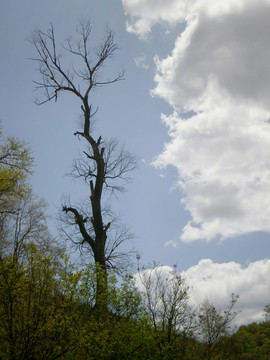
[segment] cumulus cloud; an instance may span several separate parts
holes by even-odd
[[[269,31],[270,7],[268,2],[262,0],[244,8],[240,11],[232,12],[209,17],[205,11],[191,18],[186,29],[177,39],[172,54],[162,61],[156,58],[157,68],[156,82],[157,86],[153,93],[163,98],[174,106],[195,109],[205,98],[210,96],[208,89],[213,82],[217,82],[220,88],[226,91],[238,101],[249,101],[269,108],[270,73],[269,69],[270,47]]]
[[[257,321],[261,321],[264,319],[263,308],[269,301],[270,286],[269,282],[270,270],[270,260],[262,260],[251,263],[244,269],[239,263],[231,262],[218,264],[209,259],[203,259],[197,264],[181,274],[185,277],[189,285],[193,287],[191,299],[195,305],[199,304],[206,298],[211,302],[219,309],[225,309],[229,302],[231,293],[239,294],[239,298],[237,308],[240,312],[237,317],[238,324],[245,324]]]
[[[163,152],[155,162],[156,166],[174,165],[178,170],[179,176],[179,185],[184,193],[182,200],[186,208],[190,212],[192,219],[184,228],[181,239],[187,243],[202,238],[210,241],[220,234],[222,239],[233,236],[255,231],[270,231],[270,225],[268,220],[270,215],[270,164],[268,150],[270,146],[270,130],[269,125],[266,121],[269,116],[269,111],[258,108],[250,108],[231,102],[213,96],[213,102],[204,107],[204,110],[188,119],[181,119],[175,114],[164,119],[167,123],[172,140],[166,146]]]
[[[149,31],[154,24],[165,21],[169,24],[185,20],[187,24],[186,28],[177,38],[172,52],[166,59],[155,58],[157,69],[155,77],[156,86],[152,91],[152,95],[165,99],[174,109],[173,114],[162,118],[167,126],[171,140],[155,161],[155,165],[162,167],[173,164],[178,170],[179,178],[178,182],[182,195],[182,201],[192,217],[184,228],[180,237],[184,242],[191,242],[201,238],[210,241],[218,237],[223,239],[255,231],[270,231],[270,163],[269,159],[270,139],[270,97],[270,39],[268,35],[270,30],[270,0],[227,0],[206,0],[158,2],[156,7],[152,1],[124,0],[125,10],[133,20],[128,29],[141,35]]]
[[[181,273],[181,277],[185,280],[185,284],[190,287],[190,304],[196,308],[206,299],[215,306],[218,310],[222,311],[227,308],[233,293],[239,297],[235,310],[239,312],[236,319],[237,324],[246,324],[257,321],[264,321],[264,314],[263,309],[265,305],[269,303],[270,283],[269,285],[270,269],[270,260],[263,260],[250,263],[247,267],[243,267],[239,264],[235,262],[221,263],[215,263],[209,259],[202,259],[198,264]],[[158,266],[152,273],[151,280],[156,282],[155,274],[158,274],[159,279],[169,279],[173,277],[174,269],[168,266]],[[135,276],[137,286],[142,292],[144,288],[137,273]],[[143,272],[150,272],[146,268]]]

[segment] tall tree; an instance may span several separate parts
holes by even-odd
[[[119,254],[118,249],[128,234],[125,230],[118,230],[111,241],[108,240],[108,234],[113,228],[113,220],[104,209],[102,201],[104,190],[121,191],[123,187],[120,181],[127,180],[128,173],[134,169],[136,164],[133,156],[119,146],[117,140],[104,141],[100,135],[96,139],[92,132],[92,122],[97,110],[94,110],[90,100],[90,96],[95,88],[105,85],[113,84],[123,79],[123,70],[109,80],[102,79],[102,68],[118,49],[111,30],[107,30],[105,39],[96,51],[90,49],[89,44],[91,32],[90,22],[81,22],[77,28],[77,34],[79,38],[77,41],[68,40],[62,48],[69,56],[79,59],[81,64],[79,68],[72,67],[65,68],[59,55],[53,25],[45,32],[38,30],[33,34],[31,41],[35,48],[38,57],[32,59],[39,63],[40,81],[35,82],[36,89],[43,91],[44,97],[36,102],[40,105],[52,100],[57,101],[59,95],[63,93],[71,94],[80,100],[83,120],[82,128],[73,133],[85,141],[86,149],[83,153],[83,157],[75,162],[74,172],[78,177],[83,178],[89,186],[89,208],[85,209],[81,206],[76,206],[69,203],[64,204],[62,209],[66,216],[66,220],[69,225],[74,225],[79,235],[76,241],[81,246],[87,246],[104,275],[97,277],[97,284],[100,289],[96,294],[101,294],[106,283],[106,274],[109,266],[114,266],[114,262]]]

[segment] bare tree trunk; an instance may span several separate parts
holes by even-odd
[[[102,204],[102,197],[104,189],[119,190],[123,189],[117,181],[127,179],[126,174],[135,168],[135,159],[128,153],[117,148],[115,140],[106,144],[99,135],[96,141],[91,132],[91,121],[95,114],[89,101],[89,95],[96,87],[115,83],[123,78],[123,71],[110,80],[101,80],[100,70],[106,61],[114,54],[117,49],[112,32],[108,29],[105,40],[94,54],[88,47],[88,43],[91,32],[90,22],[81,22],[77,30],[80,39],[76,42],[68,40],[64,49],[71,55],[80,59],[82,63],[82,69],[65,70],[61,63],[57,50],[53,25],[45,33],[39,30],[35,32],[31,40],[37,53],[37,58],[31,58],[40,64],[39,70],[42,77],[41,81],[35,82],[37,90],[43,90],[45,97],[41,100],[37,100],[38,106],[54,99],[56,101],[60,93],[71,93],[81,100],[81,108],[83,115],[83,126],[80,131],[76,131],[74,135],[84,139],[87,146],[87,151],[83,151],[84,158],[75,163],[76,176],[84,179],[89,186],[89,192],[90,208],[85,211],[79,206],[73,206],[65,203],[62,210],[66,216],[65,221],[70,225],[78,229],[79,237],[77,244],[81,246],[88,245],[88,249],[93,256],[94,260],[98,267],[96,280],[97,290],[96,302],[97,306],[104,302],[104,294],[107,290],[107,269],[116,258],[115,253],[116,248],[122,243],[123,239],[116,236],[109,249],[108,244],[108,232],[111,226],[111,220],[104,219]]]

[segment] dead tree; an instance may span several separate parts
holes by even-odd
[[[128,180],[128,173],[134,169],[136,165],[134,157],[124,150],[120,148],[116,140],[104,141],[101,136],[94,138],[91,128],[93,118],[96,112],[91,104],[90,96],[95,88],[105,85],[113,84],[123,79],[123,70],[110,80],[103,80],[101,70],[106,61],[112,57],[118,48],[114,41],[112,31],[107,29],[105,39],[96,51],[89,49],[89,42],[91,31],[91,26],[89,22],[81,22],[77,28],[78,41],[68,40],[62,48],[65,53],[80,60],[80,68],[65,68],[61,61],[58,50],[52,24],[46,33],[37,29],[31,38],[31,42],[35,48],[37,55],[33,60],[39,63],[39,70],[42,80],[34,82],[37,90],[42,90],[44,97],[36,101],[39,106],[52,100],[57,101],[59,95],[63,93],[70,93],[80,100],[83,121],[82,128],[73,134],[85,140],[86,148],[81,159],[76,160],[74,164],[74,172],[75,176],[83,178],[89,186],[89,208],[85,210],[80,206],[75,206],[68,203],[64,204],[62,209],[69,225],[74,225],[79,237],[76,241],[81,246],[87,245],[89,250],[93,256],[95,262],[105,274],[101,278],[97,277],[97,303],[106,283],[106,276],[108,267],[113,265],[115,258],[119,255],[118,248],[127,234],[125,231],[119,232],[108,248],[108,233],[113,227],[111,219],[107,221],[104,212],[102,200],[104,190],[109,189],[115,191],[122,190],[121,180]]]

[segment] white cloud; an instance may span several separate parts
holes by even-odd
[[[246,267],[243,267],[239,264],[235,262],[221,263],[215,263],[209,259],[203,259],[196,265],[191,267],[180,274],[185,281],[185,285],[189,286],[190,290],[190,304],[196,308],[207,298],[216,308],[221,311],[226,310],[230,302],[232,293],[239,296],[235,309],[238,313],[236,320],[237,325],[246,324],[256,321],[264,321],[264,306],[269,303],[270,285],[269,281],[270,275],[270,259],[262,260],[251,263]],[[143,269],[147,279],[150,275],[153,290],[157,280],[160,284],[167,279],[171,279],[173,276],[174,269],[168,266],[158,266],[152,270]],[[145,290],[137,273],[135,277],[137,287],[142,291]],[[170,282],[165,283],[170,284]]]
[[[187,13],[188,1],[184,0],[166,0],[168,1],[160,0],[122,0],[123,5],[125,13],[129,18],[126,25],[127,31],[135,33],[141,37],[143,37],[148,34],[151,30],[152,26],[158,23],[163,22],[169,25],[174,26],[178,21],[183,21]],[[193,2],[189,0],[191,4]]]
[[[265,121],[269,116],[269,112],[258,108],[250,108],[232,103],[220,105],[227,100],[224,98],[209,104],[209,108],[205,106],[203,111],[186,120],[180,118],[175,114],[165,119],[169,127],[169,131],[172,138],[155,162],[156,166],[174,165],[178,170],[179,176],[179,183],[184,193],[182,201],[192,217],[192,222],[188,223],[184,229],[180,239],[186,242],[190,242],[202,238],[210,241],[219,234],[224,238],[260,230],[270,231],[269,217],[270,213],[270,164],[268,150],[270,146],[270,125]]]
[[[163,265],[161,266],[153,266],[151,269],[147,268],[142,268],[140,273],[136,273],[134,276],[136,286],[140,291],[144,291],[145,289],[144,285],[143,284],[142,279],[149,279],[153,284],[153,288],[157,282],[161,282],[161,283],[167,279],[172,279],[173,277],[174,269],[167,265]]]
[[[143,38],[150,32],[153,26],[159,23],[163,24],[167,26],[172,26],[202,12],[206,13],[208,16],[213,17],[222,14],[226,14],[233,11],[241,11],[245,5],[250,3],[257,4],[257,0],[177,0],[122,0],[122,4],[124,9],[125,14],[128,18],[126,24],[126,28],[128,32],[134,33]],[[270,0],[265,0],[266,2]]]
[[[187,282],[193,289],[191,299],[195,305],[200,304],[207,297],[218,309],[222,310],[226,308],[230,300],[230,295],[233,293],[240,295],[236,309],[241,311],[237,317],[237,324],[249,323],[256,321],[261,321],[264,319],[263,308],[269,302],[270,286],[269,280],[270,274],[270,260],[262,260],[251,263],[244,269],[239,263],[231,262],[218,264],[209,259],[203,259],[197,264],[181,274],[186,278]]]
[[[215,17],[210,17],[204,12],[190,19],[185,31],[177,38],[172,54],[162,61],[156,58],[157,70],[156,80],[157,86],[153,93],[163,98],[174,106],[189,108],[197,107],[206,97],[212,95],[206,92],[213,82],[217,83],[220,88],[228,93],[239,101],[250,101],[269,108],[270,73],[269,69],[270,49],[270,39],[268,35],[270,28],[270,5],[262,0],[237,12],[221,14]]]
[[[134,60],[135,64],[137,68],[141,68],[147,70],[149,69],[149,65],[147,64],[145,55],[143,55],[136,57]]]
[[[162,116],[169,132],[171,139],[155,162],[155,166],[173,165],[178,169],[182,200],[191,216],[191,221],[186,224],[181,235],[181,241],[190,242],[200,239],[210,241],[218,236],[225,238],[256,231],[270,231],[270,163],[269,159],[270,139],[270,97],[270,37],[270,0],[206,0],[157,2],[155,6],[152,0],[123,1],[126,13],[134,20],[129,29],[141,36],[149,31],[154,24],[166,21],[169,25],[184,19],[188,22],[185,31],[177,38],[172,53],[165,59],[155,58],[157,69],[155,78],[156,86],[151,95],[163,98],[175,109],[171,116]],[[190,116],[184,115],[187,111]]]

